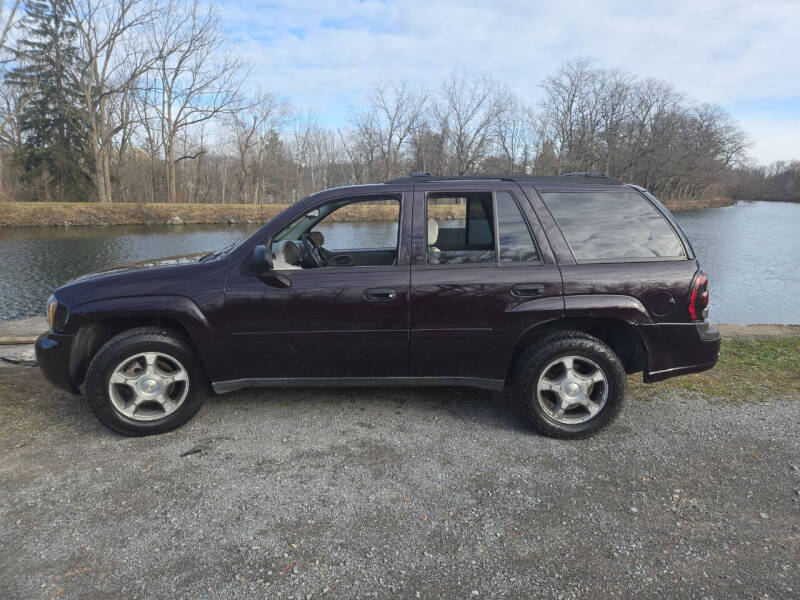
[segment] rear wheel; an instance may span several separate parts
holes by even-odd
[[[205,399],[208,385],[191,346],[182,336],[162,328],[142,327],[124,332],[113,338],[100,349],[90,363],[86,378],[86,394],[93,412],[103,424],[125,435],[140,436],[166,432],[181,426],[196,414]]]
[[[595,337],[581,332],[565,331],[546,336],[522,353],[515,367],[511,383],[511,392],[535,428],[545,435],[562,438],[580,438],[589,436],[612,421],[621,410],[625,393],[626,380],[624,366],[611,348]]]

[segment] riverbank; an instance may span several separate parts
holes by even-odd
[[[1,202],[0,207],[0,227],[149,225],[220,224],[259,224],[268,221],[288,208],[289,204],[248,205],[238,204],[178,204],[158,203],[146,204],[124,203],[99,204],[95,203],[77,203]],[[336,211],[327,218],[326,222],[392,221],[397,219],[398,211],[396,206],[382,205],[352,205]],[[435,218],[448,219],[456,218],[456,207],[433,206]]]
[[[0,227],[71,226],[151,225],[158,224],[254,224],[266,222],[290,206],[286,204],[248,205],[240,204],[225,204],[113,203],[107,204],[85,203],[7,202],[0,202]],[[381,221],[397,219],[397,207],[386,205],[355,206],[337,211],[328,218],[331,222],[349,222],[370,220]],[[688,202],[665,201],[665,205],[672,211],[677,211],[726,206],[733,204],[733,200],[726,198],[713,198],[704,200]],[[455,209],[445,206],[436,206],[435,216],[441,219],[456,218]]]
[[[671,212],[679,212],[693,210],[713,208],[717,208],[734,205],[737,201],[728,197],[713,197],[705,199],[693,201],[684,201],[662,200],[662,202]]]

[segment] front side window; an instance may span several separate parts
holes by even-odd
[[[359,198],[338,199],[325,204],[294,220],[272,238],[273,259],[276,270],[311,268],[371,266],[396,266],[399,239],[400,197]]]
[[[427,262],[434,265],[471,264],[488,264],[526,262],[537,262],[539,258],[532,236],[524,217],[514,197],[508,192],[441,193],[429,194],[427,201]]]
[[[686,257],[684,249],[675,232],[658,209],[635,190],[616,191],[567,192],[542,192],[542,199],[561,230],[577,262],[590,262],[632,260],[682,259]]]

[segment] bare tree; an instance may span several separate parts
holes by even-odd
[[[227,49],[217,10],[213,4],[204,5],[196,0],[188,6],[177,0],[172,0],[165,8],[161,19],[151,21],[147,38],[149,53],[155,56],[152,67],[144,75],[142,99],[158,119],[165,158],[168,202],[177,202],[177,165],[182,161],[196,158],[199,151],[179,154],[176,141],[186,130],[234,110],[239,106],[240,98],[239,91],[244,77],[242,61]]]
[[[267,174],[270,168],[275,162],[276,154],[279,150],[278,145],[278,132],[288,111],[288,107],[269,92],[259,92],[250,106],[231,113],[228,120],[232,135],[232,140],[238,168],[239,184],[239,201],[246,203],[260,203],[262,194],[267,186]]]
[[[504,173],[513,174],[523,174],[528,173],[535,154],[535,149],[537,134],[535,126],[535,120],[530,120],[530,109],[524,106],[515,97],[509,97],[507,109],[500,114],[493,125],[492,136],[499,151],[501,162],[500,170]]]
[[[89,128],[89,143],[94,159],[93,181],[97,198],[99,202],[112,202],[111,180],[113,140],[129,123],[114,120],[115,102],[125,102],[118,97],[129,94],[136,81],[152,64],[152,56],[138,43],[144,27],[157,18],[156,7],[147,0],[72,0],[71,5],[77,22],[81,57],[79,70],[72,75],[83,93]]]
[[[490,148],[494,124],[508,109],[508,102],[510,95],[506,89],[496,82],[486,78],[471,80],[453,73],[442,85],[439,92],[439,99],[434,110],[442,136],[447,145],[449,170],[454,174],[461,175],[475,171]]]
[[[375,158],[379,158],[380,166],[377,177],[386,180],[401,174],[406,146],[415,130],[421,123],[421,116],[427,101],[427,93],[422,89],[413,92],[407,82],[382,82],[375,86],[369,96],[369,107],[365,110],[354,114],[352,120],[355,126],[356,143],[371,162]]]

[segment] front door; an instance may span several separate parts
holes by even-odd
[[[411,228],[410,193],[399,193],[384,197],[348,197],[322,203],[272,238],[276,268],[264,277],[232,268],[226,291],[226,313],[232,316],[228,328],[231,368],[234,378],[370,378],[406,376],[408,372],[409,263],[406,248]]]
[[[460,182],[448,183],[415,184],[414,201],[414,241],[411,277],[411,376],[424,377],[502,380],[516,345],[529,328],[564,315],[561,276],[536,216],[519,186],[510,182],[494,183]]]

